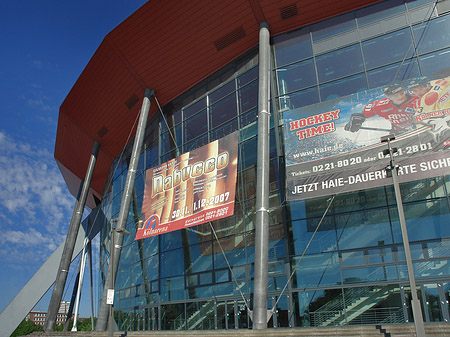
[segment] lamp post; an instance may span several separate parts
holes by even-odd
[[[111,289],[108,289],[108,299],[107,301],[110,306],[108,324],[108,337],[114,337],[114,299],[115,279],[114,274],[112,271]],[[117,229],[112,225],[119,220],[117,218],[111,220],[111,245],[110,252],[111,250],[110,257],[110,267],[113,268],[114,254],[115,248],[115,233],[122,233],[125,235],[131,234],[127,230],[123,229]]]
[[[416,335],[418,337],[425,337],[425,331],[421,307],[418,299],[415,279],[411,255],[408,236],[401,195],[398,179],[398,167],[394,162],[394,158],[393,154],[397,152],[397,148],[391,148],[390,142],[395,139],[395,135],[391,134],[386,136],[381,137],[381,142],[386,142],[388,147],[383,153],[386,157],[388,153],[390,157],[390,164],[386,167],[386,171],[392,173],[392,176],[400,223],[407,267],[412,298],[412,305]]]

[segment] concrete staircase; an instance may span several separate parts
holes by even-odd
[[[284,328],[260,330],[200,330],[178,331],[145,331],[115,332],[113,337],[189,337],[212,337],[216,336],[251,337],[350,337],[416,337],[414,324],[395,324],[378,326],[370,325],[331,327],[299,328],[288,329]],[[33,337],[108,337],[108,332],[36,332],[26,336]],[[435,323],[425,324],[426,337],[450,337],[450,324]]]

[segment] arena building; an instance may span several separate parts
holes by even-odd
[[[294,194],[304,193],[307,189],[334,188],[332,193],[320,193],[304,199],[289,196],[289,164],[300,157],[315,161],[315,156],[333,148],[319,141],[312,147],[296,148],[294,155],[286,150],[290,139],[285,137],[289,113],[299,113],[295,127],[339,117],[319,108],[339,101],[347,97],[362,97],[393,84],[426,77],[434,86],[450,74],[450,1],[410,0],[375,1],[371,0],[314,1],[276,0],[235,0],[231,1],[149,1],[106,36],[60,108],[55,157],[69,189],[74,196],[85,173],[93,144],[98,141],[100,148],[87,201],[88,207],[100,209],[104,215],[101,233],[100,277],[105,282],[110,256],[110,227],[118,216],[132,149],[136,122],[146,87],[155,90],[136,177],[124,240],[115,284],[114,319],[120,330],[248,329],[253,324],[247,310],[253,306],[254,279],[258,114],[258,46],[260,23],[267,22],[270,33],[270,167],[269,192],[268,309],[274,309],[268,328],[397,323],[412,322],[411,292],[394,190],[390,183],[352,190],[344,188],[352,179],[319,181],[297,186]],[[239,134],[236,193],[233,216],[135,241],[136,231],[142,224],[141,212],[146,170],[235,132]],[[448,322],[450,289],[450,224],[448,167],[439,164],[439,173],[415,178],[400,184],[418,293],[425,322]],[[297,133],[298,138],[344,129],[349,140],[335,145],[340,152],[355,151],[357,144],[356,134],[368,119],[372,120],[368,101],[351,106],[361,115],[346,120],[346,125],[335,124]],[[383,174],[351,175],[356,180],[389,179]],[[352,160],[335,162],[331,168],[346,168]],[[316,118],[300,122],[307,110]],[[445,101],[445,93],[436,90],[439,100]],[[326,168],[315,165],[311,169],[317,173]],[[103,285],[98,290],[101,298]]]

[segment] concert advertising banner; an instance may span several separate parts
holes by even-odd
[[[389,164],[389,154],[384,155],[383,151],[387,149],[387,143],[381,143],[380,137],[390,134],[395,134],[395,140],[391,142],[391,148],[397,148],[395,155],[395,164],[399,166],[399,181],[404,182],[442,175],[450,173],[450,77],[440,76],[432,78],[421,77],[380,88],[373,89],[306,107],[283,111],[286,164],[287,200],[300,200],[382,186],[392,185],[392,178],[387,175],[386,168]]]
[[[137,229],[136,240],[169,232],[223,218],[233,215],[236,185],[238,149],[239,132],[235,132],[227,136],[192,151],[183,154],[158,166],[147,170],[142,210],[142,225]]]

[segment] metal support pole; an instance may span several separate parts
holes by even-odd
[[[113,289],[112,287],[116,278],[118,265],[120,258],[122,246],[130,205],[140,154],[144,138],[145,132],[150,106],[150,100],[154,93],[148,89],[146,89],[139,120],[130,161],[129,168],[127,175],[118,218],[117,219],[117,225],[115,230],[112,234],[114,238],[115,243],[111,253],[112,258],[108,269],[104,287],[103,294],[96,327],[96,331],[105,331],[107,327],[108,315],[108,311],[107,298],[108,289]]]
[[[269,207],[269,144],[270,140],[269,136],[270,120],[269,104],[270,82],[270,35],[267,22],[260,25],[259,46],[259,76],[258,109],[258,125],[257,164],[256,207],[255,232],[255,261],[253,313],[251,315],[254,329],[266,329],[269,318],[267,307],[268,281],[268,249],[269,215],[268,211]]]
[[[86,201],[98,154],[100,145],[97,141],[95,141],[85,178],[82,184],[82,189],[79,198],[76,203],[72,216],[61,259],[48,310],[47,318],[44,327],[44,331],[52,331],[54,328],[58,311],[60,306],[73,252]]]
[[[66,315],[66,320],[64,324],[63,331],[68,331],[73,312],[74,305],[75,303],[76,295],[78,291],[78,281],[80,276],[81,262],[80,260],[80,266],[75,280],[72,294],[68,311]]]
[[[75,307],[74,322],[71,331],[77,331],[77,322],[79,311],[79,303],[81,298],[81,294],[83,283],[85,270],[86,260],[86,248],[89,242],[89,238],[85,238],[84,245],[83,249],[80,263],[80,267],[77,290],[75,302]]]
[[[93,242],[89,241],[88,248],[89,255],[90,281],[90,288],[91,308],[91,330],[93,331],[95,326],[94,323],[94,309],[93,282],[93,271],[92,252],[92,243]]]
[[[400,188],[398,180],[398,166],[395,165],[393,153],[397,152],[397,148],[391,148],[390,141],[395,139],[393,134],[387,136],[381,137],[381,142],[387,142],[388,149],[384,151],[385,155],[389,153],[390,157],[390,167],[387,168],[392,174],[394,188],[400,223],[406,260],[412,299],[412,305],[416,335],[418,337],[425,337],[425,331],[421,307],[417,294],[415,278],[412,261],[406,224]]]

